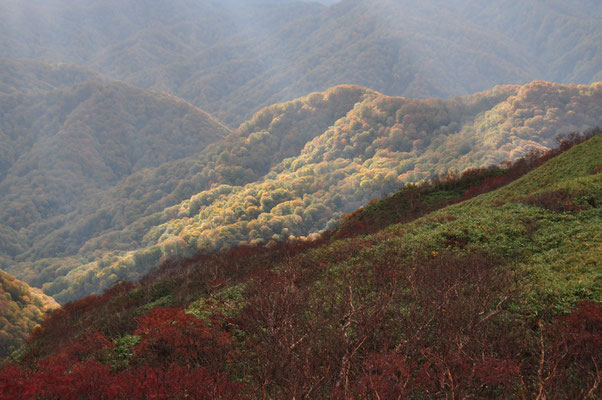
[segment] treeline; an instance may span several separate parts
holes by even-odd
[[[24,264],[5,262],[4,268],[10,268],[31,283],[39,286],[67,273],[71,269],[83,263],[82,257],[96,259],[99,252],[134,249],[141,246],[148,229],[177,216],[178,203],[197,193],[219,184],[232,184],[239,185],[257,180],[283,159],[301,151],[306,142],[321,133],[349,111],[361,99],[371,92],[357,87],[340,87],[321,94],[266,108],[238,130],[194,157],[185,157],[179,160],[165,163],[155,168],[144,168],[127,176],[114,185],[81,201],[73,211],[29,226],[28,246],[23,246],[24,239],[13,229],[7,227],[6,252],[20,261],[37,263],[34,271]],[[98,290],[92,282],[77,298]],[[183,152],[182,156],[203,145],[202,141]],[[41,182],[37,191],[44,194],[46,190]],[[110,256],[102,259],[114,262],[118,257]]]
[[[75,255],[89,237],[121,225],[120,216],[101,213],[99,218],[90,218],[90,214],[97,211],[99,198],[104,192],[132,173],[195,154],[227,134],[229,130],[213,117],[182,100],[166,95],[146,91],[106,79],[83,69],[65,65],[51,66],[25,61],[2,61],[0,105],[0,213],[0,268],[19,274],[18,262],[26,260]],[[34,284],[55,278],[42,273],[38,281],[31,280],[27,274],[19,276]],[[74,228],[67,233],[60,230],[68,224]],[[173,200],[177,203],[192,193]],[[72,266],[82,264],[77,259]]]
[[[42,224],[51,218],[71,212],[82,202],[91,198],[134,172],[198,153],[208,145],[222,138],[229,131],[209,115],[178,99],[156,93],[152,93],[119,83],[104,83],[91,81],[60,89],[2,96],[0,129],[2,133],[0,139],[4,157],[0,162],[4,167],[0,175],[0,193],[2,204],[1,218],[5,225],[17,230],[36,224]],[[33,232],[43,236],[47,232]]]

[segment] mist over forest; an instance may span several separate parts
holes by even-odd
[[[262,107],[303,96],[314,91],[322,91],[339,84],[358,84],[389,95],[419,98],[464,95],[488,89],[497,84],[522,84],[539,79],[562,83],[589,83],[602,79],[600,73],[602,33],[599,22],[602,10],[598,2],[578,0],[569,7],[560,1],[503,1],[490,4],[472,0],[453,1],[347,0],[328,6],[314,2],[286,1],[195,1],[187,0],[143,2],[131,1],[108,1],[42,0],[30,1],[4,0],[0,6],[0,57],[27,58],[52,63],[73,63],[139,87],[168,91],[213,114],[234,128]]]

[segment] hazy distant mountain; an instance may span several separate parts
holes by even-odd
[[[55,89],[62,89],[71,87],[76,84],[91,81],[97,81],[102,82],[108,80],[102,76],[87,69],[71,65],[58,64],[52,65],[31,61],[4,59],[0,59],[0,95],[21,94],[34,94],[40,91],[47,91]]]
[[[596,397],[600,380],[596,345],[600,345],[600,220],[602,137],[602,65],[602,3],[598,0],[127,0],[0,0],[0,358],[14,351],[31,331],[27,345],[14,354],[16,364],[0,363],[0,398],[151,397],[230,398],[258,393],[271,398],[511,397],[527,393],[573,398]],[[108,292],[66,305],[33,328],[50,308],[114,287]]]
[[[58,89],[41,92],[25,92],[0,96],[0,137],[2,152],[0,159],[0,190],[3,202],[1,219],[16,229],[27,226],[30,222],[70,210],[76,200],[89,195],[93,190],[105,187],[138,170],[195,154],[227,133],[227,129],[211,116],[179,99],[163,94],[144,91],[122,83],[90,81]],[[7,203],[11,198],[22,199],[27,198],[27,202],[12,206]],[[54,78],[54,69],[50,68],[46,71]],[[32,79],[22,78],[28,82],[35,82],[39,75]]]
[[[68,66],[44,66],[35,62],[2,62],[0,81],[5,93],[0,93],[0,229],[0,261],[22,252],[35,242],[61,226],[61,218],[123,179],[137,171],[196,154],[229,133],[228,129],[209,114],[173,96],[139,89],[123,83],[100,79],[97,75]],[[63,253],[70,245],[62,238],[56,236],[51,254],[55,256]],[[120,221],[105,221],[94,226],[94,230],[101,231]]]
[[[602,20],[602,3],[594,0],[579,0],[567,2],[557,0],[545,1],[527,1],[507,0],[492,2],[484,2],[476,0],[453,0],[451,1],[440,1],[440,5],[469,20],[475,25],[488,30],[518,45],[521,50],[529,54],[531,61],[536,65],[541,76],[550,81],[573,83],[602,80],[602,31],[600,27]]]
[[[146,2],[116,1],[37,0],[28,2],[5,0],[0,7],[0,56],[33,58],[48,61],[80,64],[137,86],[168,91],[193,103],[235,126],[261,107],[340,84],[359,84],[390,95],[420,97],[463,95],[491,87],[496,84],[521,83],[539,79],[568,83],[588,83],[602,79],[602,11],[597,1],[581,0],[567,4],[559,1],[543,2],[537,0],[490,2],[467,0],[444,1],[376,0],[343,0],[329,7],[313,2],[285,1],[196,1],[186,0]]]
[[[32,226],[39,232],[26,246],[18,247],[24,241],[16,226],[4,235],[7,248],[12,249],[12,258],[4,262],[4,269],[31,284],[39,286],[62,302],[104,289],[117,279],[136,279],[156,266],[163,259],[191,256],[198,251],[213,251],[249,242],[266,243],[273,239],[304,236],[333,226],[340,217],[372,199],[393,192],[406,183],[419,181],[435,175],[495,164],[520,157],[533,150],[555,147],[558,135],[602,125],[602,87],[600,83],[587,86],[566,86],[539,81],[523,86],[500,86],[488,91],[448,100],[394,98],[356,86],[341,86],[289,102],[267,107],[222,140],[195,155],[139,170],[79,203],[71,212]],[[18,213],[17,204],[30,204],[30,193],[16,191],[24,196],[20,203],[14,195],[9,203],[16,222],[26,222],[27,212]]]
[[[76,202],[70,202],[71,208],[49,218],[40,217],[33,221],[27,221],[28,213],[16,213],[15,208],[20,194],[24,204],[31,204],[29,192],[18,191],[1,199],[7,203],[7,215],[17,214],[9,220],[9,223],[28,222],[27,234],[18,231],[16,226],[5,226],[0,247],[12,260],[0,258],[2,268],[15,272],[37,286],[54,280],[82,263],[81,255],[118,250],[129,250],[138,248],[151,227],[164,223],[177,216],[179,203],[198,193],[220,184],[243,185],[260,179],[274,166],[286,158],[298,154],[307,142],[322,133],[337,120],[348,113],[365,94],[365,90],[360,88],[339,89],[322,100],[314,99],[311,105],[300,99],[286,107],[274,106],[264,110],[263,116],[252,121],[251,126],[270,130],[274,135],[261,138],[250,146],[248,140],[249,128],[233,133],[198,154],[163,163],[159,167],[144,168],[98,190]],[[52,187],[42,187],[36,193],[52,192]],[[280,125],[272,122],[278,114],[282,116]],[[61,176],[70,177],[64,171],[57,171],[58,180]],[[36,272],[26,265],[36,261]],[[246,153],[244,160],[230,154],[241,154]],[[40,171],[32,170],[30,174],[40,174]],[[96,290],[92,284],[86,291]]]

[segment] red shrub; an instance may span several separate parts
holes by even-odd
[[[28,380],[24,398],[32,398],[74,400],[83,398],[100,399],[108,399],[112,397],[107,392],[107,388],[111,386],[111,377],[109,367],[93,360],[87,360],[83,362],[73,362],[63,353],[46,359],[40,363],[38,371]]]
[[[365,373],[360,382],[360,386],[355,394],[363,393],[365,395],[374,394],[376,398],[387,399],[404,398],[411,389],[411,380],[412,372],[410,368],[406,363],[404,359],[397,355],[390,355],[374,354],[364,363]]]
[[[587,207],[574,205],[575,196],[567,191],[558,190],[541,193],[527,198],[520,199],[520,201],[526,204],[533,205],[555,212],[572,212],[584,209]]]
[[[62,351],[70,360],[83,360],[93,358],[100,358],[106,349],[110,349],[114,345],[103,335],[96,331],[91,331],[86,333],[72,343],[66,345]]]
[[[11,364],[9,364],[0,368],[0,400],[13,400],[22,398],[27,384],[27,377],[21,369]]]
[[[488,357],[482,360],[477,361],[474,366],[474,373],[475,377],[485,384],[490,385],[505,385],[511,383],[512,379],[519,375],[519,365],[513,360],[506,360]]]
[[[528,369],[523,373],[536,376],[533,390],[538,392],[541,398],[552,394],[556,398],[597,398],[601,395],[602,367],[601,363],[602,345],[602,304],[590,302],[581,302],[571,314],[555,318],[549,325],[539,320],[539,330],[538,349],[525,364]]]
[[[558,319],[559,329],[559,335],[566,343],[569,356],[587,362],[596,357],[599,358],[602,353],[602,305],[598,303],[588,302],[583,302],[578,305],[576,310],[569,314]],[[602,361],[598,358],[597,362]]]
[[[123,372],[114,383],[111,391],[116,394],[116,398],[125,398],[133,400],[160,399],[238,399],[239,385],[230,382],[222,375],[209,373],[206,369],[190,369],[180,366],[173,366],[167,369],[145,365],[132,371]]]
[[[477,186],[470,187],[464,194],[457,202],[461,202],[484,193],[494,190],[503,186],[511,182],[511,179],[505,176],[499,176],[497,177],[493,177],[485,180],[481,185]]]
[[[227,353],[232,341],[230,335],[208,326],[202,321],[178,308],[153,309],[139,320],[140,325],[136,333],[142,337],[140,344],[134,348],[138,361],[148,361],[154,364],[143,364],[136,368],[117,372],[101,362],[113,344],[97,331],[89,332],[63,348],[60,353],[47,357],[32,365],[31,370],[24,370],[9,364],[0,370],[0,399],[59,399],[63,400],[128,398],[133,399],[205,399],[236,398],[239,385],[234,384],[221,374],[204,368],[194,369],[200,364],[216,367],[227,359]]]
[[[133,349],[137,359],[151,364],[159,364],[168,365],[172,363],[178,363],[188,366],[212,366],[219,369],[231,356],[232,344],[232,338],[230,334],[207,324],[202,320],[190,314],[186,314],[181,308],[154,308],[143,316],[138,318],[138,327],[134,333],[141,337],[141,342]]]

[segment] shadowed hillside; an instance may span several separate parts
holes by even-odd
[[[146,91],[122,83],[114,82],[78,68],[64,65],[50,66],[27,62],[3,62],[6,67],[0,75],[4,90],[0,97],[0,226],[0,263],[3,269],[14,262],[12,258],[28,250],[34,244],[65,224],[65,217],[132,174],[171,161],[197,154],[208,145],[219,140],[229,132],[225,126],[208,114],[182,100],[169,95]],[[73,245],[59,235],[47,247],[47,256],[54,257],[68,252]],[[120,223],[119,219],[90,222],[80,230],[98,233]],[[77,240],[86,240],[83,233]]]

